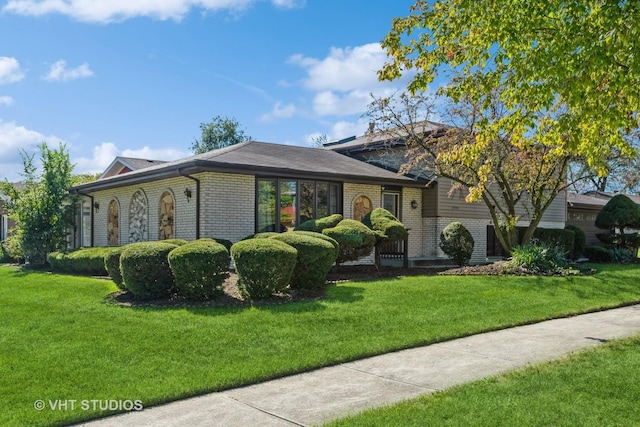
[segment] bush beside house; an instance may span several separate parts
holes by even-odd
[[[143,242],[130,244],[125,247],[120,257],[120,269],[126,289],[139,299],[146,299],[163,298],[169,296],[175,285],[173,275],[168,262],[168,254],[178,246],[161,242]]]
[[[336,227],[323,229],[322,233],[332,238],[338,242],[340,250],[336,263],[340,264],[344,262],[357,260],[362,257],[370,255],[376,243],[376,236],[372,230],[359,221],[346,219],[341,221]]]
[[[175,285],[178,293],[188,299],[195,300],[211,299],[223,293],[223,283],[228,275],[229,253],[223,245],[211,239],[201,239],[173,249],[168,255],[168,261],[175,280]]]
[[[474,240],[468,229],[461,222],[452,222],[444,228],[440,235],[440,247],[447,256],[459,266],[467,265],[473,253],[474,245]]]
[[[79,249],[68,253],[62,252],[53,252],[49,254],[48,261],[53,271],[63,273],[68,273],[90,275],[98,275],[105,276],[107,273],[104,260],[106,255],[110,252],[111,248],[105,247],[92,247]]]

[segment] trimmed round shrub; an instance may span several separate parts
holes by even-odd
[[[584,250],[584,254],[591,262],[602,263],[606,263],[613,262],[614,259],[612,250],[608,248],[600,246],[594,245],[587,245]]]
[[[58,252],[50,253],[48,260],[53,270],[57,272],[70,273],[85,275],[94,275],[103,276],[107,275],[104,262],[104,258],[112,248],[108,247],[92,247],[90,248],[82,248],[68,253]]]
[[[243,296],[251,298],[266,298],[275,293],[285,290],[290,282],[293,271],[295,267],[298,252],[295,248],[281,241],[269,238],[270,239],[251,239],[238,242],[231,247],[231,254],[238,277],[238,288]]]
[[[174,279],[168,261],[168,254],[178,246],[167,243],[161,242],[145,242],[133,243],[125,246],[120,257],[120,269],[123,279],[125,288],[137,298],[142,299],[164,298],[169,296],[175,285]]]
[[[167,243],[172,244],[177,246],[181,246],[184,245],[188,243],[188,241],[183,239],[166,239],[164,240],[160,240],[159,242]]]
[[[222,285],[228,275],[229,259],[229,252],[223,245],[213,240],[198,240],[175,248],[168,255],[169,264],[175,280],[175,285],[178,293],[188,299],[195,300],[211,299],[223,293]]]
[[[250,237],[250,238],[257,239],[265,239],[280,235],[282,233],[274,232],[260,232],[262,233],[258,233]]]
[[[304,235],[306,235],[324,240],[330,243],[334,246],[335,256],[336,260],[339,254],[339,243],[334,239],[324,234],[317,232],[303,231],[299,231],[293,230],[292,233]]]
[[[459,222],[452,222],[444,228],[440,235],[440,247],[447,256],[458,265],[460,266],[467,265],[473,253],[474,245],[474,240],[471,234],[465,226]]]
[[[123,280],[122,275],[120,269],[120,257],[123,251],[126,246],[112,248],[105,256],[104,259],[104,265],[108,275],[111,279],[119,288],[123,290],[125,289]]]
[[[290,282],[291,288],[306,289],[310,289],[324,284],[326,275],[332,267],[337,257],[337,255],[334,245],[330,242],[317,237],[299,232],[287,232],[271,238],[281,241],[293,247],[297,250],[297,255],[296,262]]]
[[[204,237],[189,243],[204,241],[209,242],[215,242],[223,245],[227,250],[229,252],[231,247],[234,243],[229,240],[225,239],[213,238]]]
[[[296,226],[294,231],[308,231],[320,233],[327,228],[331,228],[335,227],[343,220],[343,216],[340,214],[334,214],[329,216],[317,219],[314,219],[303,222],[297,226]]]
[[[389,211],[383,208],[377,208],[365,215],[362,221],[369,228],[382,234],[383,238],[382,241],[396,241],[403,240],[408,236],[408,232],[403,224]]]
[[[624,232],[624,228],[640,228],[640,207],[628,197],[621,194],[619,194],[612,197],[596,216],[595,224],[597,228],[611,230],[617,228]]]
[[[573,230],[569,229],[535,228],[532,238],[549,246],[557,246],[568,254],[573,254],[575,250],[575,234]]]
[[[575,260],[576,259],[583,255],[584,249],[586,245],[586,233],[580,228],[574,225],[566,225],[565,230],[573,231],[574,235],[574,242],[572,256]]]
[[[376,236],[372,230],[359,221],[346,219],[341,221],[336,227],[324,229],[322,233],[332,238],[338,242],[339,246],[339,254],[336,262],[339,264],[348,261],[354,261],[362,257],[370,255],[376,243]]]

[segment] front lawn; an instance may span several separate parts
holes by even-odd
[[[615,342],[554,361],[432,394],[332,422],[328,424],[333,427],[384,426],[541,426],[571,426],[590,427],[613,426],[636,426],[640,424],[640,344],[640,336]]]
[[[34,401],[139,400],[146,406],[194,395],[228,388],[363,357],[505,327],[640,301],[640,266],[605,266],[594,276],[553,277],[420,276],[330,285],[325,299],[287,304],[228,308],[130,308],[110,304],[104,297],[117,289],[113,283],[99,279],[21,271],[8,267],[0,267],[0,359],[0,425],[40,425],[63,424],[100,416],[101,412],[77,408],[69,410],[34,409]]]

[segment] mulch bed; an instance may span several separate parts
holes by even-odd
[[[143,301],[135,299],[132,294],[126,291],[121,291],[110,294],[107,299],[118,305],[132,307],[244,307],[258,305],[267,305],[282,304],[297,301],[312,301],[324,298],[326,293],[326,288],[306,290],[290,289],[285,292],[260,300],[252,300],[242,297],[237,287],[237,275],[231,271],[223,286],[224,294],[215,299],[207,301],[190,301],[175,295],[169,298],[149,301]],[[453,275],[542,275],[522,269],[505,272],[505,260],[489,264],[446,269],[428,268],[415,268],[411,269],[399,268],[385,268],[378,270],[373,265],[357,266],[341,266],[332,270],[327,277],[327,283],[332,284],[350,281],[367,281],[406,276]],[[593,274],[596,270],[574,270],[572,274]],[[565,274],[552,274],[556,275],[567,275]]]

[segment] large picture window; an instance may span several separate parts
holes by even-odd
[[[256,193],[257,208],[256,231],[261,232],[273,231],[280,232],[291,230],[297,225],[310,219],[314,219],[341,212],[342,186],[338,183],[319,181],[270,178],[262,178],[257,180]]]

